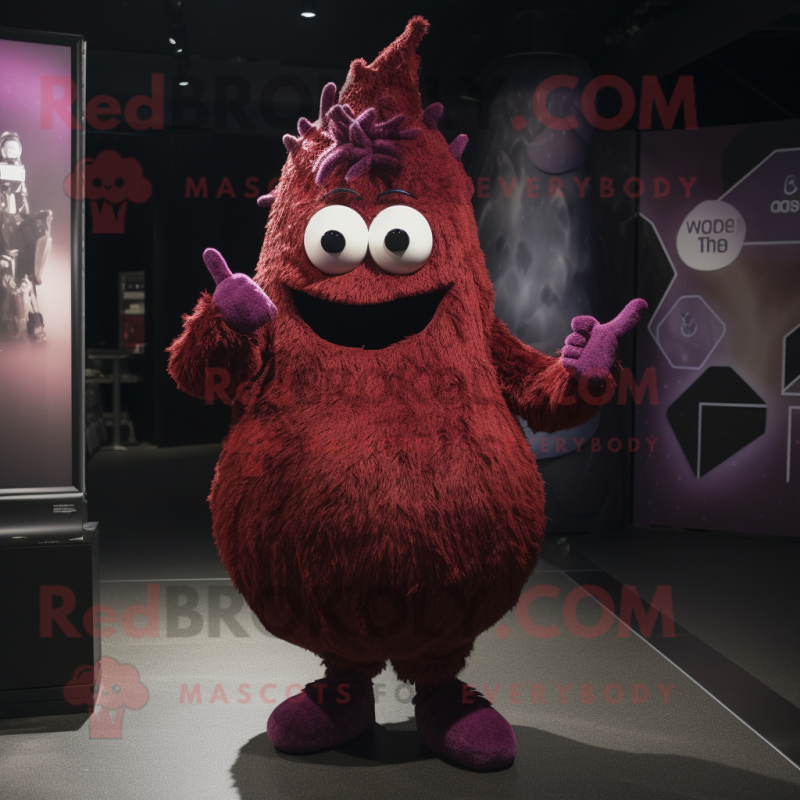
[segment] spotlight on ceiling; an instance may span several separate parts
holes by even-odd
[[[189,81],[183,80],[185,81],[180,81],[178,85],[181,87],[184,87],[189,85]]]
[[[176,44],[176,40],[174,38],[170,37],[168,40],[171,45],[175,45]]]
[[[183,50],[182,48],[178,48],[176,51],[177,54],[179,54],[183,52]]]
[[[305,18],[312,18],[316,17],[316,13],[313,11],[303,11],[302,13],[301,11],[301,16]]]

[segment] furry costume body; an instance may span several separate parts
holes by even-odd
[[[543,484],[515,415],[521,414],[535,431],[557,431],[583,423],[599,410],[560,361],[521,344],[493,314],[494,294],[479,244],[471,201],[473,185],[443,136],[423,116],[416,84],[419,60],[414,51],[428,24],[418,18],[371,66],[355,61],[339,100],[359,113],[374,105],[383,120],[399,112],[419,128],[415,137],[403,142],[399,168],[379,161],[346,182],[346,165],[334,168],[322,187],[314,181],[314,167],[329,150],[322,120],[288,145],[290,153],[276,194],[255,280],[279,308],[276,319],[247,334],[233,331],[210,296],[204,295],[170,350],[170,372],[180,388],[197,397],[206,397],[209,369],[226,369],[232,379],[225,391],[236,394],[231,431],[224,444],[209,499],[218,549],[234,583],[270,632],[321,655],[329,666],[360,669],[374,676],[389,658],[401,679],[420,682],[450,679],[462,668],[474,638],[512,608],[536,561],[545,527]],[[344,275],[325,275],[313,266],[303,248],[303,231],[312,214],[331,202],[350,206],[369,224],[386,205],[407,204],[423,214],[433,230],[433,252],[423,267],[409,276],[382,271],[368,255],[362,265]],[[443,295],[424,330],[378,350],[343,346],[320,337],[314,313],[423,297]],[[299,312],[304,296],[339,306],[311,302],[311,313]],[[324,195],[345,185],[359,194]],[[379,195],[390,188],[406,194]]]

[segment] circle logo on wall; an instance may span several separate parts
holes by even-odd
[[[677,251],[682,261],[690,268],[701,271],[714,271],[725,267],[732,263],[740,253],[746,236],[746,222],[737,209],[729,203],[719,200],[708,200],[700,203],[688,214],[682,223],[677,236]]]

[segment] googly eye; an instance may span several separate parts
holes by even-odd
[[[420,269],[430,256],[433,242],[431,229],[425,217],[415,209],[404,205],[396,205],[384,209],[374,219],[369,229],[369,251],[378,266],[384,270],[393,274],[404,275],[413,273]]]
[[[363,262],[367,252],[369,232],[365,220],[354,210],[344,205],[333,205],[321,209],[312,216],[305,229],[304,240],[305,251],[313,264],[321,271],[330,275],[340,275],[349,272]]]

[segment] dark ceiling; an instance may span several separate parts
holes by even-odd
[[[637,18],[633,10],[642,7],[663,11],[671,0],[646,3],[642,0],[575,0],[557,5],[503,0],[474,5],[401,0],[377,5],[363,0],[319,0],[315,3],[238,0],[86,0],[79,5],[47,0],[34,0],[3,11],[3,25],[81,33],[93,48],[168,55],[177,48],[168,42],[172,36],[186,52],[206,58],[276,60],[288,64],[340,68],[357,54],[375,54],[401,31],[409,18],[418,13],[431,20],[432,28],[427,50],[449,61],[504,52],[525,49],[588,51],[602,46],[603,37],[628,17]],[[300,11],[313,6],[318,14],[314,19],[301,18]]]
[[[477,4],[398,0],[377,5],[360,0],[317,0],[311,3],[235,0],[86,0],[77,6],[51,0],[32,0],[4,8],[1,22],[6,26],[83,34],[88,42],[90,79],[92,50],[117,51],[166,56],[173,54],[185,64],[195,58],[275,62],[288,65],[343,69],[356,55],[371,59],[400,32],[411,15],[421,14],[431,21],[431,32],[421,47],[425,72],[438,76],[443,85],[465,75],[479,75],[487,64],[504,55],[532,50],[567,53],[587,59],[596,74],[617,73],[636,85],[641,74],[655,74],[667,79],[678,71],[696,73],[707,116],[700,124],[736,121],[714,114],[715,100],[723,99],[726,110],[736,103],[737,95],[753,105],[757,119],[796,118],[800,110],[797,59],[800,30],[800,2],[793,0],[570,0],[558,4],[501,0]],[[300,12],[311,7],[317,12],[314,19],[301,18]]]
[[[363,0],[318,0],[309,4],[291,0],[279,3],[242,0],[85,0],[79,4],[38,0],[7,5],[2,14],[2,25],[83,34],[91,48],[169,55],[177,48],[168,42],[173,36],[186,53],[207,58],[275,60],[288,64],[340,68],[357,54],[374,55],[401,31],[409,17],[419,13],[430,20],[433,28],[425,45],[426,57],[462,68],[474,61],[531,49],[567,53],[611,62],[635,57],[655,64],[668,50],[673,61],[693,61],[697,42],[706,42],[712,50],[799,8],[799,3],[782,0],[729,0],[725,2],[702,0],[571,0],[559,4],[502,0],[476,4],[397,0],[379,5]],[[300,11],[314,6],[317,16],[313,19],[301,18]]]

